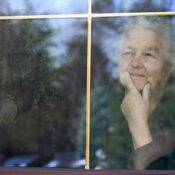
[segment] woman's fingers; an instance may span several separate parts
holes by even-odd
[[[151,84],[147,83],[144,88],[142,93],[143,97],[143,100],[146,105],[149,106],[149,100],[150,96],[149,98],[150,94],[150,85]]]
[[[124,72],[122,76],[121,77],[121,81],[124,87],[130,92],[138,92],[138,91],[133,83],[133,82],[128,72]]]

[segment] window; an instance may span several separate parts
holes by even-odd
[[[111,120],[111,116],[106,107],[107,103],[115,107],[115,100],[104,102],[103,88],[98,88],[108,85],[119,77],[116,72],[116,65],[118,64],[114,58],[116,51],[114,40],[119,41],[118,35],[115,30],[120,33],[122,31],[121,24],[126,21],[126,16],[132,18],[132,16],[174,16],[172,5],[161,10],[152,9],[153,13],[146,12],[142,14],[143,10],[134,11],[132,3],[124,8],[124,3],[119,1],[113,1],[89,0],[88,13],[85,6],[77,13],[71,10],[67,11],[63,9],[57,13],[56,1],[52,2],[48,15],[44,15],[42,10],[38,10],[38,4],[35,2],[34,6],[37,10],[32,13],[27,12],[14,12],[10,17],[11,12],[4,14],[0,17],[1,23],[1,40],[2,46],[1,75],[2,95],[1,106],[5,106],[7,110],[0,109],[3,115],[1,123],[1,147],[3,153],[9,153],[3,158],[3,163],[11,164],[10,162],[17,158],[16,165],[25,167],[27,165],[34,167],[69,167],[74,168],[86,164],[85,169],[89,169],[92,161],[99,162],[108,168],[108,166],[104,160],[106,159],[104,150],[97,145],[103,140],[104,148],[109,152],[110,156],[117,156],[112,152],[111,137],[115,129],[111,124],[117,122],[123,122],[127,128],[126,121],[119,121]],[[82,144],[79,148],[82,153],[85,159],[76,160],[75,148],[77,143]],[[86,120],[82,121],[86,126],[82,124],[78,133],[78,124],[84,110],[86,113]],[[22,170],[16,169],[13,174],[23,173],[26,169]],[[0,171],[4,173],[14,169],[2,168]],[[38,170],[28,170],[32,174],[39,173]],[[86,135],[86,143],[82,141],[82,134]],[[120,129],[121,138],[127,133]],[[140,6],[146,5],[135,1],[134,4]],[[162,7],[160,2],[156,1],[155,6]],[[91,120],[91,139],[90,136],[90,113],[92,117]],[[93,113],[100,104],[100,110],[95,113]],[[118,164],[112,160],[116,158],[111,158],[111,164]],[[59,161],[63,156],[66,163]],[[121,164],[125,164],[125,160],[121,158]],[[120,169],[118,166],[112,165],[113,168]],[[62,151],[68,154],[61,154],[58,150]],[[25,159],[26,164],[19,162]],[[83,1],[75,2],[71,5],[74,5]],[[20,1],[22,9],[24,2]],[[16,5],[11,5],[15,11]],[[123,148],[131,146],[129,145],[123,145]],[[97,117],[104,116],[105,120]],[[149,10],[151,2],[147,4]],[[114,89],[107,90],[107,94]],[[13,155],[13,159],[6,159]],[[86,146],[86,152],[82,148]],[[69,28],[71,23],[74,27]],[[113,8],[114,5],[120,8]],[[17,15],[27,15],[25,16],[15,16]],[[111,94],[111,98],[116,97]],[[47,173],[52,173],[49,169]],[[85,95],[86,97],[86,106],[85,103]],[[120,151],[125,154],[124,150]],[[117,94],[116,98],[120,98]],[[132,174],[133,172],[125,172]],[[114,172],[106,172],[109,174]],[[58,24],[61,24],[62,29]],[[9,7],[11,3],[9,0]]]

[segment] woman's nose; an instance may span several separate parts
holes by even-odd
[[[131,65],[134,67],[142,67],[143,65],[143,60],[141,56],[139,56],[135,55],[131,61]]]

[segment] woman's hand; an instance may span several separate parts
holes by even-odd
[[[128,72],[126,72],[122,75],[121,80],[122,83],[125,88],[125,96],[123,100],[121,105],[121,109],[128,123],[129,128],[132,135],[133,140],[134,144],[134,148],[136,149],[149,143],[152,142],[152,137],[148,126],[149,106],[149,104],[150,84],[146,84],[143,90],[142,94],[138,91],[132,81],[130,76]]]

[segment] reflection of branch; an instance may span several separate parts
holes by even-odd
[[[8,27],[6,25],[4,28],[4,48],[3,52],[5,53],[3,53],[2,64],[1,62],[2,66],[2,80],[1,85],[4,87],[7,81],[8,71],[8,53],[10,49],[10,45],[12,44],[8,43],[9,39],[8,31]]]
[[[12,100],[6,97],[1,96],[0,105],[0,123],[1,121],[8,122],[12,122],[17,114],[17,108],[16,103]]]
[[[1,85],[4,86],[5,86],[7,80],[8,70],[8,66],[7,57],[5,56],[3,61],[2,62],[2,80]]]

